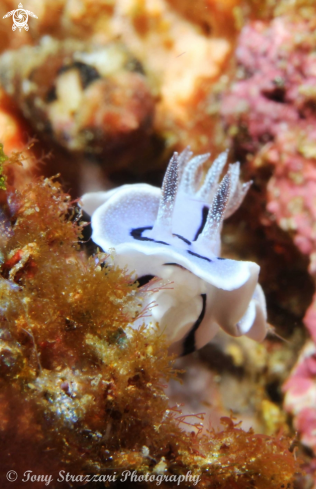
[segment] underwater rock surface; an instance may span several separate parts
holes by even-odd
[[[193,150],[200,153],[216,149],[216,143],[212,137],[214,122],[208,100],[210,90],[221,75],[232,52],[232,44],[237,28],[233,9],[241,0],[228,0],[223,3],[216,0],[200,0],[196,2],[193,17],[187,3],[164,0],[147,1],[137,0],[102,0],[94,3],[89,0],[58,0],[52,4],[49,0],[30,0],[28,7],[39,19],[31,19],[29,32],[13,36],[10,22],[0,24],[0,50],[6,57],[5,88],[10,91],[9,116],[18,116],[23,129],[19,134],[19,147],[25,144],[25,134],[37,137],[45,153],[53,151],[56,156],[44,169],[46,177],[61,172],[66,181],[70,182],[73,197],[98,188],[111,188],[111,184],[133,183],[141,180],[157,184],[174,149],[182,150],[190,143]],[[101,77],[82,90],[79,67],[56,74],[56,64],[64,68],[76,60],[74,50],[86,55],[80,69],[85,78],[89,70],[92,77],[99,73]],[[0,137],[8,154],[11,149],[10,138],[5,129],[7,113],[0,100]],[[0,16],[16,8],[13,0],[5,0],[0,6]],[[104,61],[104,68],[110,68],[110,73],[102,74],[99,68]],[[33,79],[28,70],[32,64],[37,75]]]
[[[316,275],[316,242],[315,238],[316,198],[316,175],[315,171],[316,155],[316,107],[315,86],[316,82],[315,33],[315,16],[304,17],[297,15],[276,18],[269,22],[253,22],[246,26],[241,33],[236,52],[237,62],[237,80],[233,82],[230,89],[223,97],[222,116],[226,129],[233,140],[236,152],[247,157],[245,166],[253,172],[267,172],[273,173],[268,183],[266,196],[267,200],[266,208],[270,215],[265,215],[262,220],[274,222],[292,238],[298,249],[310,258],[309,271],[314,280]],[[308,341],[301,354],[291,376],[284,385],[285,397],[284,408],[294,416],[294,426],[299,432],[304,443],[315,451],[316,442],[314,426],[316,417],[315,402],[316,377],[313,362],[316,337],[315,297],[305,316],[304,321],[313,341]]]
[[[203,475],[200,487],[285,487],[291,483],[296,467],[289,440],[274,433],[292,429],[282,406],[281,384],[286,381],[305,334],[300,321],[311,299],[312,283],[307,273],[307,261],[293,244],[292,235],[300,248],[314,243],[312,225],[313,203],[301,189],[313,184],[313,157],[296,149],[297,138],[313,137],[313,99],[300,107],[301,93],[282,95],[282,79],[265,74],[264,57],[268,57],[267,70],[280,61],[279,69],[293,86],[304,82],[306,64],[313,65],[313,0],[260,2],[256,0],[197,0],[193,7],[188,0],[78,0],[28,0],[28,7],[39,17],[30,21],[30,31],[13,37],[10,22],[1,22],[0,50],[11,48],[9,64],[24,52],[33,54],[23,59],[15,74],[35,60],[37,50],[43,53],[42,73],[47,82],[50,66],[43,47],[46,39],[49,48],[82,45],[91,57],[122,40],[110,64],[115,69],[117,59],[133,59],[133,68],[119,65],[115,84],[108,88],[118,96],[109,132],[108,146],[115,145],[110,157],[98,157],[105,151],[102,131],[94,134],[96,145],[90,143],[87,131],[80,132],[73,109],[77,101],[87,123],[91,114],[82,107],[79,88],[90,79],[84,93],[100,82],[98,65],[88,73],[81,64],[51,77],[57,84],[58,99],[48,102],[37,88],[27,101],[42,124],[50,117],[56,130],[49,132],[46,144],[39,126],[39,146],[25,145],[25,134],[32,135],[36,120],[30,124],[22,115],[26,94],[19,95],[21,89],[33,87],[19,82],[13,89],[13,97],[0,91],[0,140],[3,135],[6,153],[28,147],[28,176],[18,167],[5,163],[7,191],[0,194],[1,264],[0,308],[1,324],[1,445],[4,449],[4,469],[33,467],[44,473],[57,472],[61,464],[80,472],[106,472],[115,466],[135,468],[142,473],[178,474],[190,469]],[[221,128],[215,122],[221,101],[218,85],[226,84],[230,76],[222,75],[233,50],[237,25],[242,26],[242,7],[257,9],[263,16],[271,6],[288,15],[294,4],[305,12],[298,24],[296,17],[248,25],[249,45],[244,53],[254,52],[247,62],[238,51],[241,61],[237,74],[238,83],[250,82],[239,95],[242,102],[262,86],[264,96],[260,93],[248,113],[234,101],[227,126],[237,145],[230,161],[240,159],[243,181],[254,180],[245,204],[223,227],[223,253],[231,259],[259,262],[261,269],[260,280],[267,295],[270,320],[291,344],[271,336],[261,345],[246,338],[234,339],[223,335],[177,365],[186,370],[182,387],[174,377],[163,338],[125,335],[124,330],[141,310],[133,294],[133,280],[117,270],[115,274],[104,254],[89,260],[77,248],[80,218],[75,205],[52,180],[35,181],[34,172],[52,175],[60,171],[64,186],[76,198],[84,192],[142,180],[159,186],[164,166],[173,149],[181,150],[189,144],[195,152],[220,152],[224,147]],[[288,405],[306,444],[313,445],[311,396],[314,392],[313,349],[307,344],[288,384]],[[141,146],[117,144],[125,120],[131,130],[134,114],[142,129]],[[131,112],[138,91],[149,93],[144,112]],[[244,426],[271,438],[243,431],[228,419],[232,412]],[[17,7],[14,0],[2,0],[0,16]],[[276,154],[261,158],[261,150],[277,140]],[[55,155],[45,167],[39,164],[42,149]],[[269,188],[269,205],[276,218],[266,210],[266,183],[276,169]],[[93,115],[103,111],[105,102],[88,106]],[[307,161],[311,162],[300,187],[300,164],[307,168]],[[286,134],[293,121],[301,131]],[[314,325],[314,307],[305,322]],[[129,98],[125,90],[130,82],[135,90]],[[167,400],[163,385],[171,375]],[[256,69],[262,76],[251,85]],[[295,155],[298,164],[287,172]],[[182,415],[176,404],[185,402]],[[219,432],[209,430],[209,419]],[[250,138],[246,128],[254,121]],[[94,102],[104,93],[96,90]],[[70,62],[74,61],[74,49],[70,49]],[[75,87],[67,100],[68,87]],[[258,158],[243,158],[252,152]],[[305,418],[302,404],[309,409]],[[296,392],[300,384],[307,389]],[[219,423],[224,414],[224,429]],[[138,75],[143,83],[134,83]],[[206,413],[203,427],[201,413]],[[244,118],[238,120],[240,108]]]
[[[137,139],[146,137],[152,126],[154,102],[141,65],[120,42],[113,42],[99,48],[76,41],[58,42],[46,36],[38,47],[23,47],[18,51],[8,51],[0,58],[0,81],[7,93],[13,96],[25,116],[31,123],[35,130],[71,151],[100,154],[105,148],[110,149],[129,144],[137,145]]]
[[[120,270],[108,265],[104,253],[88,257],[78,248],[81,232],[80,217],[68,195],[62,192],[60,185],[51,179],[39,179],[18,192],[6,174],[13,163],[2,154],[5,190],[1,190],[1,242],[0,310],[1,456],[3,474],[8,470],[25,471],[31,467],[41,473],[54,475],[62,468],[80,473],[103,473],[115,469],[119,474],[127,467],[142,474],[185,474],[189,470],[201,477],[198,488],[257,487],[261,489],[290,487],[298,465],[290,450],[290,440],[283,436],[271,437],[244,431],[229,418],[221,419],[225,429],[216,432],[209,429],[201,436],[201,416],[183,417],[177,407],[169,408],[161,379],[167,380],[175,375],[164,338],[156,330],[130,329],[128,336],[123,332],[141,312],[139,301],[135,299],[135,286],[130,277]],[[181,424],[191,424],[191,432],[182,431]],[[64,487],[59,483],[50,487]]]

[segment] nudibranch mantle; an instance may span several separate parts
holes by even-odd
[[[227,153],[220,154],[206,175],[202,186],[199,181],[200,169],[210,154],[193,156],[188,147],[179,155],[175,152],[168,166],[161,189],[145,184],[125,185],[107,192],[86,193],[81,199],[83,209],[91,216],[92,240],[105,251],[115,248],[114,263],[123,268],[127,266],[142,286],[149,282],[147,296],[144,306],[155,301],[156,305],[151,311],[152,317],[148,323],[148,327],[157,321],[171,343],[171,351],[181,355],[187,354],[204,346],[214,337],[220,327],[233,336],[246,335],[258,341],[264,340],[267,330],[265,297],[258,282],[259,266],[253,262],[225,259],[220,256],[220,236],[223,220],[231,215],[240,205],[251,183],[241,184],[239,180],[239,163],[232,164],[219,184],[219,180],[227,158]],[[155,285],[151,291],[150,280],[156,278]],[[137,320],[132,327],[140,326]]]

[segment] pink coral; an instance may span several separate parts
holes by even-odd
[[[253,172],[266,165],[272,168],[273,174],[268,183],[267,190],[267,209],[271,214],[271,220],[275,220],[279,226],[290,234],[299,250],[310,257],[309,271],[314,278],[316,274],[316,93],[315,19],[305,20],[292,17],[280,17],[269,22],[252,22],[242,30],[236,53],[238,65],[237,70],[237,80],[224,96],[221,114],[229,134],[234,140],[237,151],[242,154],[251,153],[254,157],[248,157],[248,167]],[[286,410],[294,415],[294,425],[300,434],[302,442],[316,451],[316,295],[313,302],[306,314],[304,322],[312,338],[305,346],[289,379],[284,386]]]
[[[284,389],[286,392],[285,404],[287,409],[294,415],[294,426],[301,434],[301,441],[305,444],[310,447],[316,452],[316,439],[315,435],[316,429],[316,412],[315,408],[316,402],[316,348],[314,342],[308,341],[301,353],[297,363],[292,372],[291,376],[285,384]]]
[[[301,252],[312,256],[310,272],[316,273],[316,255],[312,254],[316,247],[316,230],[314,224],[316,216],[316,171],[315,167],[316,151],[316,89],[316,58],[312,51],[316,43],[310,32],[311,26],[306,22],[295,22],[278,17],[269,24],[261,22],[253,22],[242,31],[237,51],[239,81],[233,85],[230,92],[224,97],[222,115],[231,135],[234,135],[239,147],[244,151],[256,153],[253,163],[255,167],[268,163],[275,165],[274,174],[268,185],[268,209],[275,217],[280,227],[287,231],[294,232],[294,241]]]

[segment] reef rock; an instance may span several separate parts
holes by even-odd
[[[268,214],[261,210],[261,222],[266,225],[276,222],[280,228],[290,235],[298,249],[310,258],[309,273],[316,278],[316,233],[315,229],[316,207],[316,96],[315,17],[305,18],[291,15],[274,19],[270,22],[252,22],[243,29],[236,49],[237,65],[237,77],[223,98],[222,116],[227,132],[233,140],[237,153],[243,157],[247,155],[245,167],[252,173],[270,173],[266,194]],[[315,400],[315,369],[314,364],[316,333],[315,297],[304,319],[313,341],[306,344],[289,380],[285,384],[285,407],[294,417],[294,426],[299,432],[303,442],[315,451],[316,443],[314,426],[316,417]]]

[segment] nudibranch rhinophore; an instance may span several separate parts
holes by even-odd
[[[167,168],[161,189],[145,184],[125,185],[107,192],[87,193],[82,198],[82,208],[91,216],[92,240],[105,251],[115,248],[114,263],[123,268],[127,266],[129,272],[135,273],[141,287],[155,278],[153,290],[149,286],[145,306],[155,301],[156,307],[151,308],[151,319],[145,318],[150,328],[156,321],[171,343],[171,351],[183,356],[206,345],[215,335],[220,327],[229,334],[235,336],[245,335],[257,341],[264,340],[267,330],[265,296],[258,282],[259,266],[252,262],[227,259],[220,256],[221,241],[220,236],[223,220],[228,217],[239,207],[252,182],[241,184],[239,180],[239,163],[231,164],[223,180],[219,180],[227,159],[227,153],[223,153],[216,159],[206,175],[203,184],[199,185],[199,178],[201,167],[211,155],[207,154],[194,157],[188,147],[179,155],[175,152]],[[139,327],[137,320],[132,327]]]

